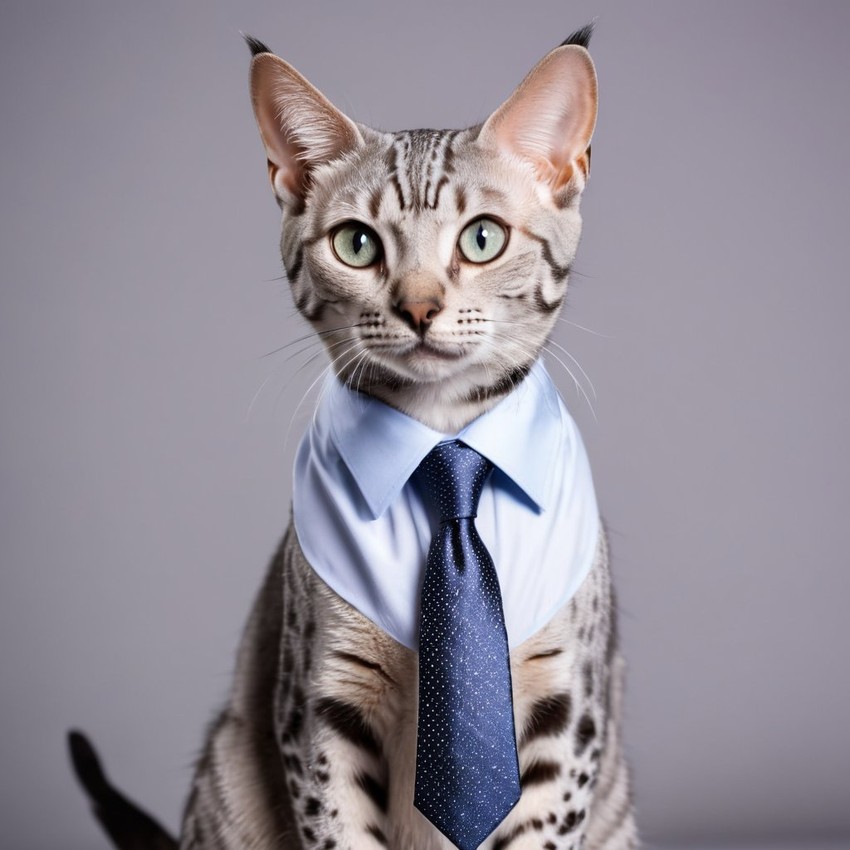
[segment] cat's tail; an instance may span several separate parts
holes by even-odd
[[[99,757],[88,739],[80,731],[69,731],[68,742],[71,761],[76,775],[91,801],[93,812],[115,846],[119,850],[178,850],[178,843],[160,824],[130,801],[110,783],[101,765]]]

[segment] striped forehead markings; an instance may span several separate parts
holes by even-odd
[[[418,211],[424,208],[433,209],[437,207],[442,189],[449,181],[448,175],[454,172],[452,144],[459,131],[413,130],[396,134],[388,153],[388,164],[390,168],[390,183],[394,187],[401,209]]]

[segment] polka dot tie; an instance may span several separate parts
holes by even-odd
[[[419,645],[419,708],[414,806],[461,850],[475,850],[511,810],[521,796],[511,691],[509,655],[500,590],[494,564],[474,525],[479,497],[493,464],[462,442],[440,443],[421,463],[414,476],[425,498],[440,512],[440,523],[429,548],[422,591]]]

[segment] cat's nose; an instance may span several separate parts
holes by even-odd
[[[435,316],[440,313],[443,307],[442,303],[436,299],[431,298],[420,300],[409,299],[398,302],[395,306],[396,311],[413,330],[423,334],[427,330]]]

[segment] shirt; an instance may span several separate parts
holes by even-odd
[[[494,562],[501,588],[509,646],[515,647],[547,623],[576,592],[593,564],[600,524],[590,467],[581,437],[542,362],[538,360],[524,380],[492,408],[455,434],[443,434],[383,403],[347,388],[334,374],[326,379],[316,413],[298,448],[294,467],[293,514],[297,536],[308,562],[321,579],[351,605],[405,646],[415,650],[418,642],[419,599],[428,548],[437,522],[410,477],[422,460],[440,441],[459,439],[495,465],[481,495],[475,525]]]

